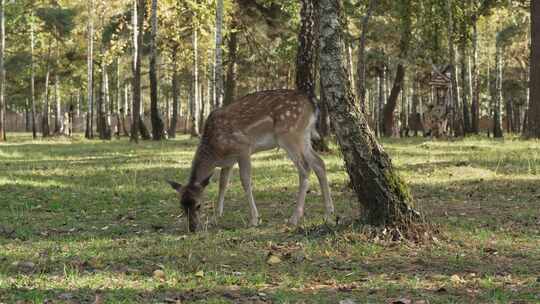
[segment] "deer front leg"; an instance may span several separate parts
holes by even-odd
[[[232,167],[225,167],[221,169],[220,174],[219,188],[218,203],[218,212],[220,217],[223,216],[224,202],[224,200],[226,189],[228,185],[232,171]]]
[[[304,214],[304,210],[305,200],[307,192],[309,185],[308,176],[309,178],[309,169],[307,170],[301,166],[297,165],[299,174],[299,187],[297,201],[297,205],[295,210],[292,216],[289,221],[289,223],[296,226],[301,218],[302,218]]]
[[[251,218],[250,219],[250,224],[253,226],[257,226],[259,222],[259,215],[255,203],[252,192],[251,173],[251,161],[249,156],[245,156],[239,159],[239,163],[240,179],[248,200],[250,207]]]

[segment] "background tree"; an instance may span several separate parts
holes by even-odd
[[[540,38],[540,3],[537,1],[531,1],[530,7],[531,17],[531,55],[530,74],[530,80],[529,84],[530,90],[530,96],[526,136],[534,138],[540,138],[540,63]]]
[[[152,136],[154,140],[161,140],[165,138],[164,128],[164,124],[159,112],[158,105],[158,86],[157,63],[158,52],[157,47],[157,36],[158,28],[157,15],[158,7],[157,0],[152,0],[151,13],[151,23],[150,66],[150,75],[151,107]]]

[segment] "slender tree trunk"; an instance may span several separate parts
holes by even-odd
[[[108,68],[105,64],[102,68],[101,81],[102,81],[101,85],[100,102],[99,108],[100,132],[100,139],[109,140],[111,139],[111,133],[110,110],[109,112],[110,104],[110,92],[109,87]]]
[[[198,70],[198,26],[197,17],[194,13],[193,21],[193,27],[194,25],[192,37],[193,55],[194,60],[193,65],[192,77],[191,86],[190,111],[191,121],[191,128],[190,133],[192,137],[199,137],[198,111],[199,113],[199,92],[198,83],[199,79]]]
[[[93,132],[93,109],[94,103],[93,88],[94,90],[93,81],[93,40],[94,32],[93,19],[93,15],[94,7],[93,0],[88,0],[88,16],[87,33],[88,37],[87,54],[87,98],[88,108],[86,118],[86,131],[85,138],[92,139],[94,135]]]
[[[231,26],[233,31],[229,33],[228,46],[229,53],[228,58],[228,63],[226,79],[225,88],[224,104],[226,105],[231,103],[235,100],[236,82],[237,56],[238,47],[236,27],[236,21],[233,20]]]
[[[151,15],[151,46],[150,65],[150,80],[151,102],[151,113],[152,133],[153,139],[157,141],[165,139],[164,124],[159,112],[158,105],[158,88],[157,65],[157,45],[156,43],[158,27],[157,18],[157,0],[152,0]]]
[[[318,18],[315,6],[313,0],[302,0],[300,13],[301,21],[300,30],[298,36],[299,46],[296,59],[296,72],[295,83],[296,89],[307,95],[314,107],[319,109],[325,116],[319,114],[319,121],[318,128],[319,138],[313,140],[313,147],[318,151],[330,151],[325,139],[328,134],[328,129],[325,123],[327,116],[326,108],[320,102],[317,106],[315,91],[315,70],[316,58],[318,50],[316,39],[315,40],[317,31],[316,27]],[[321,92],[321,99],[323,96],[323,92]],[[323,129],[321,133],[321,128]]]
[[[173,68],[172,83],[171,88],[172,86],[172,96],[173,102],[172,117],[169,130],[169,138],[176,138],[176,128],[178,123],[179,105],[179,77],[177,69],[177,52],[178,51],[174,50],[172,58],[173,64]]]
[[[412,26],[411,13],[411,4],[410,0],[399,1],[400,8],[401,20],[400,56],[399,57],[400,61],[397,66],[395,80],[386,104],[383,110],[383,134],[388,137],[393,136],[397,136],[395,125],[395,111],[399,95],[402,90],[406,71],[406,67],[403,62],[407,59],[410,41],[412,36],[411,31]]]
[[[479,123],[480,125],[480,86],[478,68],[478,32],[477,25],[478,21],[476,15],[473,18],[473,50],[472,77],[472,86],[471,90],[472,104],[471,108],[472,120],[472,129],[471,131],[475,134],[479,134],[480,130]]]
[[[530,74],[529,87],[530,93],[527,128],[526,135],[532,138],[540,138],[540,65],[538,64],[540,61],[540,3],[537,1],[531,1],[531,41]]]
[[[465,135],[471,133],[470,105],[467,98],[467,93],[466,89],[467,85],[467,70],[466,57],[467,59],[466,52],[466,42],[463,38],[460,44],[460,51],[461,81],[462,88],[461,93],[463,116],[463,130]],[[467,29],[463,28],[462,30],[464,31]],[[461,25],[464,27],[466,25]]]
[[[359,98],[361,110],[366,114],[366,59],[365,52],[368,29],[368,24],[373,12],[378,4],[379,0],[370,0],[368,8],[366,13],[362,21],[362,29],[358,51],[357,79],[356,89],[358,98]]]
[[[5,52],[5,23],[4,8],[5,2],[4,0],[0,0],[0,142],[7,140],[6,131],[6,112],[5,89],[5,66],[4,62]]]
[[[139,132],[141,121],[140,111],[141,109],[141,60],[142,34],[144,15],[144,8],[145,0],[133,0],[133,74],[133,82],[132,86],[133,94],[132,117],[131,135],[130,140],[136,142],[139,140]]]
[[[452,109],[451,122],[456,136],[462,136],[463,134],[461,126],[459,116],[461,116],[459,112],[459,93],[457,77],[456,54],[454,43],[454,29],[453,6],[453,0],[447,0],[448,24],[448,46],[450,58],[451,80],[451,91]]]
[[[46,75],[45,80],[45,85],[44,102],[42,114],[42,137],[46,137],[50,136],[49,119],[50,114],[49,99],[49,88],[50,66],[50,58],[51,48],[49,44],[47,59]]]
[[[320,53],[320,59],[322,83],[326,93],[330,116],[334,122],[336,134],[349,176],[357,197],[363,208],[366,222],[378,226],[393,226],[406,230],[411,227],[410,223],[423,221],[422,216],[411,208],[412,200],[407,187],[396,172],[389,157],[378,143],[370,129],[362,112],[356,108],[343,61],[342,36],[341,23],[336,21],[342,19],[341,0],[321,0],[320,27],[321,38]]]
[[[55,97],[54,95],[55,108],[54,112],[55,116],[55,125],[54,134],[58,135],[62,133],[62,117],[61,104],[59,90],[59,77],[56,73],[55,77],[54,90]]]
[[[502,121],[502,105],[503,101],[502,84],[502,71],[503,67],[502,56],[502,47],[497,40],[496,53],[496,94],[494,102],[494,115],[493,134],[495,138],[503,138]]]
[[[33,11],[31,15],[30,25],[31,47],[31,78],[30,82],[31,94],[31,108],[32,130],[32,135],[34,140],[37,139],[36,113],[35,87],[35,73],[34,50],[35,46],[34,27],[34,16]]]
[[[223,82],[223,36],[222,32],[223,26],[223,0],[217,0],[216,15],[216,30],[215,61],[214,79],[215,85],[215,99],[213,102],[213,108],[218,108],[222,106],[224,93]]]

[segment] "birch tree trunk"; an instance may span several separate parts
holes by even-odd
[[[179,77],[177,69],[178,68],[177,57],[177,49],[173,50],[172,61],[173,70],[172,81],[171,88],[172,86],[172,97],[173,101],[172,110],[172,116],[168,134],[169,134],[169,138],[176,138],[176,128],[178,123],[179,105]]]
[[[495,138],[503,138],[502,123],[502,106],[503,102],[502,83],[502,71],[503,67],[502,56],[502,47],[499,42],[499,37],[497,37],[496,56],[496,94],[494,102],[494,114],[493,118],[494,122],[493,127],[493,134]]]
[[[141,107],[141,60],[142,32],[142,26],[144,15],[144,0],[133,0],[133,53],[133,74],[132,91],[133,89],[132,97],[133,99],[132,104],[132,123],[130,140],[136,142],[139,140],[139,132],[141,121],[141,117],[140,113]]]
[[[320,32],[321,38],[320,51],[321,79],[327,100],[330,116],[334,124],[338,141],[352,185],[359,201],[364,210],[365,221],[370,224],[378,226],[391,226],[406,230],[411,227],[412,223],[424,221],[422,216],[411,207],[412,199],[408,189],[393,167],[390,158],[379,144],[369,127],[364,115],[355,105],[343,59],[343,36],[340,22],[335,22],[342,17],[341,0],[320,0]]]
[[[472,99],[471,110],[471,131],[475,134],[479,134],[480,130],[479,126],[480,122],[480,88],[478,68],[478,28],[477,24],[478,22],[476,14],[473,18],[473,34],[472,38],[473,44],[472,69],[471,73],[472,78],[471,95]]]
[[[456,136],[462,136],[463,134],[459,116],[461,116],[459,113],[459,94],[457,78],[456,57],[456,53],[454,45],[454,29],[453,6],[453,0],[447,0],[448,24],[448,46],[450,58],[451,80],[451,92],[452,108],[451,123],[453,127]]]
[[[462,111],[463,123],[463,131],[464,135],[471,133],[470,105],[467,98],[468,95],[466,90],[467,84],[467,67],[466,60],[467,56],[466,51],[466,42],[464,37],[460,43],[460,50],[461,84],[462,88],[461,89]],[[463,21],[462,30],[467,31]]]
[[[85,138],[92,139],[94,135],[93,132],[93,109],[94,103],[93,88],[94,90],[93,81],[93,40],[94,32],[93,19],[94,7],[93,0],[88,0],[88,16],[87,33],[88,37],[87,50],[87,98],[88,108],[86,118],[86,131]]]
[[[223,27],[223,0],[217,0],[216,15],[216,31],[215,60],[215,70],[214,74],[215,90],[215,99],[212,104],[213,108],[220,108],[223,104],[223,98],[224,94],[223,81],[223,35],[222,31]]]
[[[58,135],[62,133],[62,121],[61,104],[59,90],[59,77],[56,72],[55,76],[54,91],[54,97],[55,107],[54,105],[55,125],[54,134]]]
[[[30,25],[31,47],[31,77],[30,81],[31,81],[30,85],[31,91],[31,109],[32,129],[32,133],[33,139],[37,139],[36,113],[35,87],[35,73],[34,50],[35,46],[34,25],[34,15],[32,11]]]
[[[191,128],[190,133],[192,137],[199,137],[199,131],[198,116],[199,110],[198,106],[199,102],[198,73],[198,26],[197,17],[194,13],[193,20],[193,32],[192,36],[193,58],[193,66],[191,86],[190,110],[191,124]]]
[[[49,44],[49,46],[47,58],[47,63],[45,80],[45,84],[44,101],[42,115],[42,137],[46,137],[50,136],[49,119],[50,114],[49,99],[49,88],[50,66],[50,56],[51,48]]]
[[[151,15],[151,42],[150,49],[151,47],[150,64],[150,73],[151,111],[152,135],[153,139],[157,141],[165,139],[165,127],[158,108],[158,87],[157,64],[157,45],[156,43],[158,26],[157,19],[157,0],[152,0]]]

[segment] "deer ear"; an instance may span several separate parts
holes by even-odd
[[[182,185],[174,181],[169,181],[168,179],[167,183],[169,183],[169,184],[172,188],[178,192],[180,192],[180,191],[182,187]]]

